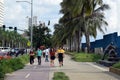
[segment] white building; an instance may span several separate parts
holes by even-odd
[[[34,16],[33,19],[33,25],[37,26],[37,16]]]
[[[0,0],[0,28],[3,24],[4,18],[4,0]]]
[[[33,19],[33,26],[37,26],[38,25],[37,22],[37,16],[34,16]],[[28,27],[32,26],[31,25],[31,18],[28,18]]]

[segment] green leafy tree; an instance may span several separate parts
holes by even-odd
[[[50,36],[53,36],[49,33],[50,31],[50,29],[46,26],[41,25],[37,26],[34,26],[33,29],[33,45],[36,49],[37,48],[41,46],[51,47],[52,45],[52,37]]]

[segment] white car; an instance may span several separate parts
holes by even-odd
[[[7,53],[8,55],[10,51],[10,47],[0,47],[0,53],[2,53],[6,55]]]

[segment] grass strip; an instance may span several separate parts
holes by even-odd
[[[53,80],[69,80],[69,77],[64,74],[66,73],[62,72],[55,72],[54,75]]]
[[[80,53],[72,52],[66,52],[72,56],[72,59],[78,62],[96,62],[102,58],[103,57],[99,54],[91,53],[82,53],[84,52]]]
[[[114,63],[113,67],[116,68],[120,69],[120,62],[119,62],[115,64]]]

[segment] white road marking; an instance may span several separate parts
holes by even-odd
[[[27,78],[30,76],[30,73],[29,73],[24,77]]]
[[[103,71],[109,71],[107,69],[100,67],[91,63],[86,63],[94,67]]]

